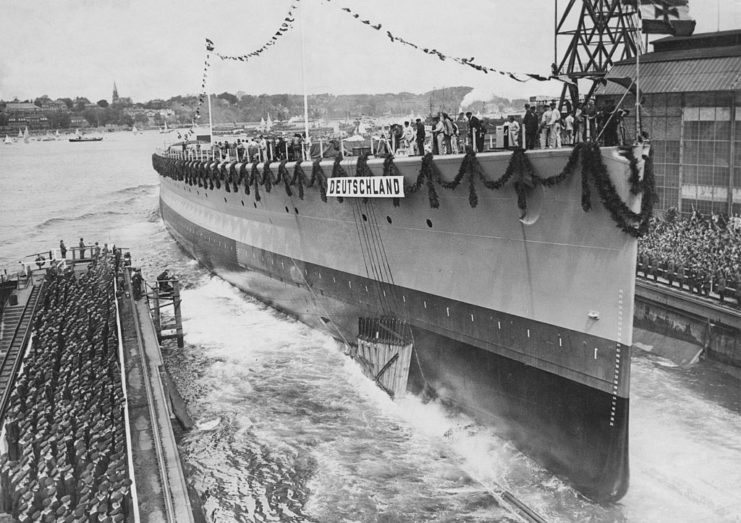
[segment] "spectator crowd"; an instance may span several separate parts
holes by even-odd
[[[87,272],[78,277],[71,268],[64,270],[50,269],[46,276],[45,292],[34,320],[31,348],[23,361],[23,370],[17,379],[5,418],[7,453],[0,456],[0,511],[9,513],[18,522],[113,522],[126,520],[131,508],[124,417],[124,401],[118,357],[118,342],[115,305],[113,256],[107,253],[92,262]]]
[[[703,216],[695,212],[689,217],[681,217],[672,208],[661,218],[653,218],[649,233],[639,241],[638,256],[638,271],[650,278],[656,279],[660,278],[671,285],[678,285],[686,290],[705,295],[715,294],[723,301],[728,298],[738,301],[741,296],[741,228],[737,217],[729,221],[720,216]]]

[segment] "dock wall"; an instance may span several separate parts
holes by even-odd
[[[665,355],[675,360],[682,361],[685,353],[695,347],[708,358],[735,366],[741,367],[741,310],[721,304],[716,300],[708,299],[660,284],[639,278],[636,282],[634,325],[634,343],[654,345],[656,340],[655,334],[668,338],[665,343]]]

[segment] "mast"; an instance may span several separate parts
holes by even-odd
[[[210,143],[212,147],[214,142],[213,139],[213,125],[212,114],[211,97],[210,93],[207,93],[208,106],[209,112],[209,119],[210,139]]]
[[[636,83],[635,108],[635,118],[636,132],[635,136],[637,141],[642,139],[641,135],[640,112],[640,53],[641,55],[639,48],[636,51],[636,78],[635,85]],[[638,38],[640,39],[640,35]]]
[[[303,15],[304,7],[299,3],[300,17],[298,21],[300,33],[301,53],[301,74],[304,103],[304,120],[305,138],[303,150],[304,154],[304,159],[308,159],[308,155],[305,146],[309,139],[308,108],[308,98],[306,86],[306,81],[305,64],[303,27],[304,25]]]

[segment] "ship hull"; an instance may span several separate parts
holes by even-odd
[[[210,216],[222,206],[218,199],[241,201],[241,207],[259,208],[247,195],[195,187],[162,177],[160,211],[170,233],[186,251],[224,279],[273,306],[352,344],[357,336],[358,318],[388,313],[389,305],[409,319],[415,339],[409,384],[413,390],[427,389],[482,421],[489,422],[522,449],[592,499],[611,502],[625,494],[628,484],[628,388],[630,357],[629,340],[630,323],[624,326],[622,300],[632,299],[632,287],[625,281],[626,293],[620,292],[616,336],[602,336],[598,329],[574,328],[543,318],[529,317],[501,306],[455,298],[415,278],[405,278],[396,267],[396,281],[372,275],[372,271],[345,270],[330,263],[314,263],[320,255],[303,246],[304,256],[286,254],[286,240],[251,239],[244,229],[254,228],[257,222],[275,234],[286,231],[275,227],[278,215],[237,222],[238,233],[223,233],[233,226],[228,210],[217,225],[200,216]],[[565,306],[557,299],[551,304],[541,303],[541,310]],[[595,289],[574,288],[573,294],[599,292]],[[309,239],[302,235],[300,219],[296,219],[298,235],[304,243]],[[265,201],[277,195],[263,195],[262,205],[270,205]],[[292,198],[281,196],[276,208]],[[331,244],[329,237],[313,239]],[[326,205],[314,200],[309,206]],[[341,234],[336,229],[326,234]]]

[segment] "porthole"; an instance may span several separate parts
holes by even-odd
[[[243,200],[241,200],[241,205],[244,206],[245,205]]]
[[[224,198],[224,202],[226,203],[227,202],[227,198],[225,196]]]
[[[297,214],[299,214],[299,210],[296,208],[294,208],[295,214],[299,215]]]
[[[257,208],[256,203],[257,202],[253,202],[253,205],[255,209]]]
[[[286,213],[289,213],[290,212],[287,206],[285,208]]]
[[[432,221],[429,219],[427,219],[426,222],[427,226],[431,228],[432,226]]]
[[[388,223],[391,224],[392,224],[392,220],[390,216],[387,216],[386,218]]]
[[[367,218],[366,214],[362,214],[362,218],[364,222],[365,221],[367,222],[368,219]]]

